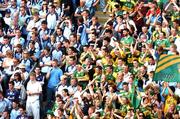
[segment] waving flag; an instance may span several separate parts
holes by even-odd
[[[153,79],[155,81],[160,81],[158,80],[169,82],[180,82],[180,56],[176,55],[161,55],[157,65]]]
[[[135,78],[133,82],[132,89],[130,95],[130,102],[132,106],[133,108],[134,106],[135,111],[140,105],[141,99],[139,95],[138,94],[137,87],[138,79]]]

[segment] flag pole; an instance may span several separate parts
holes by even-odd
[[[161,27],[163,22],[162,16],[163,18],[162,12],[163,14],[163,4],[162,0],[160,0],[160,6],[161,14],[160,12],[161,20]]]

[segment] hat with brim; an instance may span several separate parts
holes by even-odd
[[[20,64],[18,67],[21,69],[25,69],[25,65],[24,64]]]

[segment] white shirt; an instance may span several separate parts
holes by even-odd
[[[40,83],[37,81],[32,81],[30,80],[27,85],[27,91],[34,93],[38,93],[42,92],[42,88]],[[33,96],[28,95],[27,98],[27,102],[34,102],[38,100],[39,100],[39,95],[31,95]]]
[[[72,32],[71,33],[71,28],[67,27],[65,27],[64,30],[64,34],[63,34],[66,39],[69,39],[70,36]]]
[[[148,62],[144,65],[147,67],[147,73],[150,73],[151,71],[155,71],[156,67],[156,64],[152,65],[151,66]]]
[[[4,17],[4,20],[7,25],[11,26],[11,17],[7,18],[8,17]]]
[[[8,62],[8,67],[4,68],[4,71],[8,74],[10,74],[8,75],[12,74],[11,67],[13,64],[13,60],[8,60],[9,64]],[[4,61],[8,59],[9,58],[4,58]]]
[[[61,14],[61,8],[56,9],[58,8],[55,9],[55,10],[59,17]]]
[[[49,56],[46,57],[45,55],[42,59],[43,60],[39,63],[42,64],[47,64],[45,63],[51,62],[51,57]],[[46,73],[49,71],[50,71],[50,66],[46,66],[46,65],[42,67],[41,72]]]
[[[34,20],[30,20],[27,26],[27,30],[30,31],[31,31],[33,27],[40,28],[41,24],[41,20],[39,20],[35,22]]]
[[[70,65],[70,67],[69,65],[67,69],[68,71],[67,72],[71,74],[73,74],[76,69],[76,66],[74,65]]]
[[[10,45],[3,45],[1,51],[0,52],[2,52],[4,56],[5,54],[6,56],[6,52],[7,50],[11,50],[11,49]]]
[[[176,88],[175,92],[175,96],[176,95],[180,97],[180,89],[178,88]]]
[[[1,37],[0,38],[0,43],[3,43],[3,38],[4,40],[3,36]]]
[[[68,88],[68,92],[71,94],[74,94],[77,90],[77,86],[71,86],[71,84]]]
[[[180,54],[180,38],[177,38],[175,41],[175,43],[177,47],[177,50]]]
[[[129,72],[126,74],[124,74],[123,81],[124,82],[129,82],[129,77],[130,79],[131,73]]]
[[[76,91],[73,97],[76,98],[78,98],[80,104],[81,103],[82,105],[83,102],[81,96],[80,97],[81,92],[80,91]]]
[[[114,41],[118,40],[114,37],[112,37],[110,41],[110,46],[115,47],[115,43],[117,42]]]
[[[58,87],[57,94],[61,94],[59,95],[63,96],[62,93],[63,89],[67,89],[68,87],[65,85],[61,85]]]
[[[48,14],[47,17],[47,27],[50,29],[55,29],[55,28],[57,21],[56,14]]]
[[[121,30],[124,29],[124,24],[117,24],[115,27],[115,31],[119,31],[120,28]]]

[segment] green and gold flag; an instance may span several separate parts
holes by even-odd
[[[176,55],[167,55],[163,54],[165,55],[161,55],[159,60],[157,64],[157,65],[153,79],[155,81],[159,81],[174,82],[180,82],[180,56]]]
[[[138,79],[135,78],[133,82],[132,89],[130,95],[130,102],[132,106],[135,110],[135,112],[137,108],[139,108],[141,100],[141,98],[138,94],[138,90],[137,87],[138,83]]]

